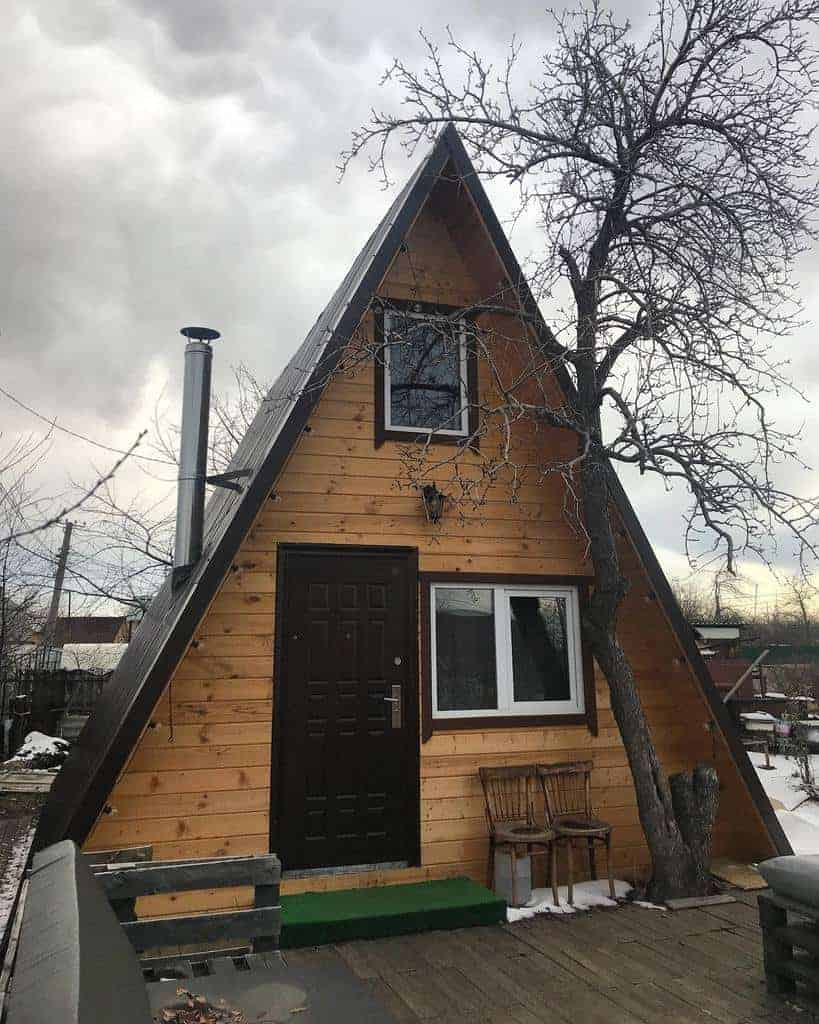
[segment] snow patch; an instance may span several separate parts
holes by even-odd
[[[128,646],[128,643],[67,643],[62,647],[61,662],[61,669],[66,670],[79,670],[103,675],[115,670]]]
[[[631,900],[632,905],[638,906],[642,908],[663,911],[667,911],[668,908],[662,905],[642,900]]]
[[[770,756],[771,771],[765,769],[765,755],[757,752],[749,752],[749,757],[756,770],[761,783],[773,805],[778,819],[796,855],[819,854],[819,803],[810,799],[800,787],[800,780],[795,760],[780,754]],[[815,773],[819,778],[819,755],[813,754],[811,760]]]
[[[613,908],[619,906],[619,902],[611,900],[608,895],[609,889],[607,879],[577,883],[573,888],[574,905],[568,905],[568,886],[558,887],[559,906],[554,904],[551,888],[533,889],[530,899],[525,906],[517,908],[509,907],[507,911],[507,922],[514,922],[530,918],[540,913],[568,914],[597,907],[606,907]],[[622,900],[633,887],[630,883],[620,880],[614,880],[615,892],[618,900]]]
[[[21,840],[13,844],[11,853],[0,876],[0,936],[5,933],[14,905],[36,829],[36,824],[32,823]]]
[[[23,744],[12,758],[4,763],[4,767],[19,769],[27,768],[40,769],[60,766],[68,756],[69,744],[66,740],[56,737],[52,737],[34,730],[27,735]]]
[[[819,814],[814,803],[809,809],[812,813],[805,813],[806,805],[802,805],[798,811],[777,810],[776,814],[791,845],[795,855],[812,855],[819,854]]]
[[[782,754],[770,754],[771,769],[765,769],[765,754],[751,750],[748,755],[757,772],[761,783],[769,798],[777,801],[782,808],[792,811],[806,800],[807,794],[799,788],[800,782],[796,761]],[[811,761],[817,777],[819,778],[819,755],[811,755]]]

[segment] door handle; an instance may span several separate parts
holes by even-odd
[[[393,729],[401,728],[402,723],[401,702],[401,684],[391,684],[391,696],[386,696],[382,699],[391,705],[391,725]]]

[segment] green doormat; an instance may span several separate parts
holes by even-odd
[[[325,944],[357,938],[376,938],[435,929],[448,929],[497,923],[506,921],[506,903],[482,886],[466,877],[420,883],[292,895],[281,897],[282,915],[281,948],[292,948]]]

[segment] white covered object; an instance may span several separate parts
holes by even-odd
[[[113,671],[117,666],[128,646],[126,643],[72,643],[63,645],[62,652],[61,669],[69,671],[74,671],[78,670],[103,674]]]

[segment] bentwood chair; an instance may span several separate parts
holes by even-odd
[[[480,767],[479,772],[485,800],[485,808],[489,831],[489,849],[487,881],[488,888],[494,888],[494,871],[496,851],[500,850],[511,858],[512,904],[517,905],[516,861],[523,856],[550,856],[548,866],[555,906],[558,902],[554,832],[535,816],[535,799],[539,792],[538,776],[535,765]]]
[[[590,784],[593,762],[568,762],[549,765],[537,765],[537,771],[543,791],[547,813],[547,825],[555,832],[555,847],[564,846],[567,852],[568,888],[568,903],[573,904],[573,867],[572,848],[575,841],[587,841],[590,872],[593,879],[597,878],[595,859],[595,844],[605,846],[610,897],[614,900],[615,892],[611,859],[611,843],[612,825],[596,817],[592,808]]]

